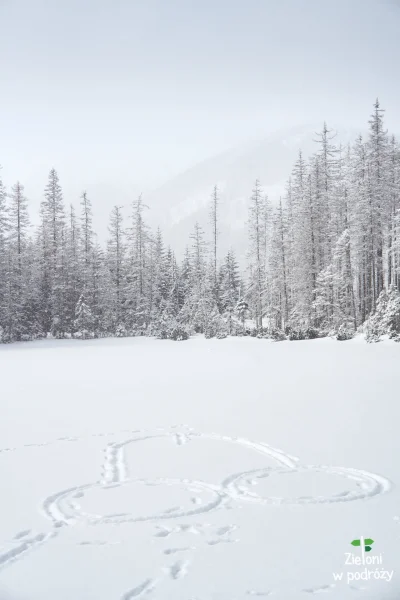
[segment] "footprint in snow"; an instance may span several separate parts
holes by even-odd
[[[189,564],[190,564],[189,561],[179,561],[175,563],[170,567],[163,569],[164,571],[168,573],[171,578],[171,579],[176,580],[181,579],[186,576]]]
[[[27,529],[29,530],[24,530],[18,533],[14,536],[14,540],[19,540],[24,537],[28,536],[31,532],[31,530]]]
[[[195,547],[183,547],[179,548],[169,548],[163,551],[165,555],[170,555],[191,550],[195,550]]]
[[[156,582],[151,579],[147,579],[142,583],[138,586],[130,590],[124,594],[121,598],[121,600],[131,600],[135,598],[139,597],[150,592],[154,589]]]
[[[310,588],[302,590],[303,592],[308,593],[314,594],[319,593],[324,593],[332,591],[332,589],[336,587],[335,584],[327,584],[329,585],[325,585],[313,588]]]

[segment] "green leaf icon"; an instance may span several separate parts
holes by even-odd
[[[356,539],[352,541],[351,544],[354,546],[360,546],[360,539]]]
[[[365,544],[369,546],[373,544],[374,542],[375,541],[369,538],[368,538],[364,540]]]
[[[371,551],[372,547],[371,549],[371,546],[367,546],[369,545],[365,546],[365,551],[367,552]]]

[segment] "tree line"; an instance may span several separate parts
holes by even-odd
[[[182,260],[178,260],[172,248],[165,245],[161,230],[151,231],[146,222],[146,206],[141,195],[133,201],[127,219],[120,205],[112,208],[107,245],[99,244],[93,225],[92,202],[86,191],[82,193],[78,211],[72,205],[66,207],[56,169],[50,171],[40,210],[40,225],[34,229],[30,226],[28,207],[23,185],[18,182],[8,191],[0,180],[0,342],[28,340],[51,336],[84,338],[108,336],[155,335],[162,338],[185,339],[193,332],[204,333],[207,337],[246,334],[285,339],[300,339],[330,334],[346,340],[363,327],[372,341],[387,333],[396,338],[400,327],[400,148],[394,136],[390,136],[384,126],[383,111],[376,100],[369,122],[368,135],[345,147],[336,142],[336,136],[325,124],[315,140],[316,152],[306,160],[300,151],[287,184],[284,196],[274,207],[256,180],[249,199],[248,218],[248,249],[246,269],[240,269],[233,248],[224,257],[219,254],[220,226],[220,200],[217,186],[210,195],[209,231],[205,232],[196,222]]]

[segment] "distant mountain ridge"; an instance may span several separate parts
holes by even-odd
[[[259,179],[263,189],[268,195],[272,203],[276,203],[284,193],[286,183],[301,149],[305,158],[317,151],[316,133],[323,128],[321,124],[281,130],[263,139],[259,139],[201,162],[153,191],[147,193],[145,199],[150,208],[147,217],[152,226],[160,226],[164,234],[166,243],[171,245],[180,257],[189,241],[189,236],[196,221],[208,232],[208,215],[210,198],[214,185],[218,186],[220,201],[220,252],[225,253],[232,245],[240,255],[244,253],[247,242],[246,227],[248,202],[255,180]],[[360,132],[344,129],[337,134],[337,144],[344,145],[354,140]],[[329,128],[338,131],[336,127]]]

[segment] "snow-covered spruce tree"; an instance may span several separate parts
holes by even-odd
[[[189,246],[186,246],[184,256],[181,264],[180,271],[181,294],[180,297],[180,309],[184,304],[186,299],[189,295],[191,290],[193,278],[193,273],[191,255]]]
[[[268,262],[269,272],[273,274],[270,285],[271,289],[271,299],[269,311],[269,317],[271,325],[271,329],[276,330],[284,331],[289,321],[288,273],[288,263],[287,214],[284,212],[281,199],[279,204],[272,217],[273,223],[273,228],[270,254]]]
[[[388,274],[387,278],[389,286],[393,284],[400,289],[400,251],[399,228],[400,202],[400,149],[394,136],[392,136],[390,141],[388,173],[388,187],[389,201],[388,206],[389,216],[388,237],[387,268]]]
[[[108,281],[106,282],[107,292],[105,298],[105,321],[108,332],[119,337],[127,335],[127,332],[124,320],[125,319],[124,306],[126,299],[126,274],[127,270],[126,259],[126,246],[125,237],[123,229],[123,221],[122,210],[120,206],[114,206],[111,213],[109,228],[109,237],[107,247],[107,251]]]
[[[249,306],[247,302],[241,298],[240,298],[235,309],[236,312],[241,322],[242,326],[242,328],[241,333],[244,334],[246,330],[246,325],[245,325],[249,312]]]
[[[8,236],[9,222],[8,208],[6,203],[7,199],[6,190],[0,175],[0,343],[6,340],[6,316],[8,312],[8,290],[9,278],[8,262],[7,258],[8,254],[7,240]]]
[[[239,299],[240,285],[240,280],[239,267],[235,255],[234,250],[230,248],[219,270],[219,286],[221,293],[221,308],[223,313],[228,309],[234,309]]]
[[[171,305],[174,316],[176,317],[183,304],[183,291],[180,270],[174,253],[169,246],[166,253],[165,262],[166,284],[166,299]]]
[[[95,249],[95,234],[93,228],[93,218],[92,203],[86,191],[83,191],[80,198],[80,216],[78,232],[79,236],[79,251],[80,273],[80,288],[85,297],[86,302],[94,316],[96,312],[95,304],[95,293],[93,275],[94,269],[98,270],[98,266],[93,265]],[[97,255],[99,249],[97,247]]]
[[[89,305],[94,319],[94,327],[95,337],[101,337],[110,331],[109,325],[107,321],[108,316],[107,311],[108,285],[110,282],[110,274],[108,270],[108,266],[104,252],[97,240],[97,236],[94,234],[93,245],[90,261],[91,268],[89,274],[89,288],[91,292],[91,301]]]
[[[266,228],[265,199],[262,193],[260,182],[256,180],[250,200],[248,222],[249,247],[248,258],[248,271],[249,275],[248,280],[249,284],[247,293],[245,298],[249,305],[254,318],[257,330],[261,330],[263,326],[263,320],[265,305],[264,297],[266,290],[266,282],[265,275],[266,271],[265,258],[265,244]]]
[[[390,192],[388,183],[389,167],[389,157],[388,136],[383,124],[383,116],[384,110],[380,108],[379,100],[375,101],[373,113],[369,122],[370,126],[369,137],[367,145],[368,169],[368,177],[369,181],[368,192],[371,208],[371,235],[374,241],[373,270],[374,299],[378,297],[384,287],[384,264],[385,242],[388,232],[388,221],[390,202]]]
[[[126,293],[123,302],[127,330],[133,333],[144,332],[150,319],[150,306],[152,301],[154,268],[154,241],[144,220],[144,211],[148,208],[143,202],[142,195],[132,202],[131,225],[128,230],[127,235],[127,282]]]
[[[295,286],[294,281],[295,262],[294,249],[295,244],[294,239],[295,230],[294,223],[293,193],[292,190],[292,178],[290,177],[287,183],[283,200],[282,207],[285,216],[284,218],[286,222],[286,253],[285,257],[286,271],[287,297],[287,316],[286,323],[289,323],[290,316],[293,311],[295,294],[294,293]],[[275,270],[271,265],[270,267],[272,280],[275,278]]]
[[[167,260],[166,251],[161,230],[158,228],[155,235],[154,241],[152,245],[152,262],[154,271],[151,283],[151,302],[150,306],[151,310],[151,315],[157,320],[158,317],[163,308],[163,307],[169,296],[169,276],[170,274],[168,268],[171,263],[172,257],[170,249],[168,251],[168,263]]]
[[[317,278],[316,295],[314,306],[317,326],[326,333],[333,333],[338,331],[342,325],[348,331],[356,332],[356,323],[354,311],[353,280],[350,258],[350,239],[349,230],[345,229],[335,245],[332,261],[330,265],[320,272]]]
[[[364,325],[364,329],[366,340],[369,342],[376,342],[381,340],[381,336],[385,334],[384,322],[386,310],[387,309],[388,297],[386,290],[382,290],[377,301],[376,306],[374,313],[370,315]]]
[[[183,304],[181,284],[179,271],[175,256],[170,247],[165,251],[160,252],[160,245],[157,254],[158,254],[159,266],[156,271],[157,273],[156,281],[158,282],[156,287],[157,295],[157,307],[152,320],[152,325],[155,335],[164,339],[171,337],[172,333],[177,327],[177,316]]]
[[[66,328],[69,334],[74,332],[75,311],[82,287],[82,266],[80,258],[79,233],[78,224],[74,208],[71,204],[69,211],[68,222],[65,230],[64,277],[64,298],[66,318]]]
[[[82,293],[79,298],[75,310],[75,322],[74,320],[75,332],[74,337],[81,339],[89,339],[94,337],[95,324],[95,320],[93,315],[89,306],[85,300],[84,294]]]
[[[93,219],[92,208],[92,204],[88,196],[86,191],[84,191],[81,196],[81,200],[80,231],[79,230],[82,261],[82,268],[83,286],[86,292],[90,280],[91,260],[94,241],[94,235],[92,223]]]
[[[326,332],[337,332],[341,326],[341,336],[345,337],[344,330],[348,332],[348,337],[355,332],[357,325],[357,315],[354,288],[354,280],[351,241],[351,217],[348,174],[350,163],[349,150],[346,155],[340,155],[338,162],[339,177],[336,184],[333,202],[334,211],[332,215],[331,240],[335,240],[332,252],[331,262],[323,269],[319,273],[317,278],[314,303],[315,315],[315,325]]]
[[[384,326],[388,335],[392,339],[396,341],[400,341],[400,294],[398,288],[393,284],[389,287],[388,294],[388,298],[384,322]]]
[[[351,200],[349,204],[351,208],[351,232],[353,251],[353,262],[356,275],[356,284],[355,289],[357,313],[360,321],[364,322],[374,308],[375,302],[375,291],[372,283],[374,279],[373,270],[374,241],[373,230],[373,218],[371,202],[368,187],[368,168],[366,146],[360,135],[353,146],[350,157],[350,182],[349,193]]]
[[[205,238],[204,232],[197,222],[190,237],[192,242],[189,259],[190,267],[190,281],[183,305],[178,316],[178,321],[183,325],[189,327],[198,333],[202,333],[209,335],[214,332],[216,327],[215,323],[219,318],[219,313],[217,304],[213,293],[212,284],[212,276],[210,276],[210,263],[208,260],[208,248]]]
[[[293,229],[292,262],[291,260],[292,274],[291,278],[292,286],[293,304],[290,316],[290,324],[293,328],[305,330],[313,323],[313,313],[312,309],[314,296],[314,290],[312,226],[311,201],[309,195],[309,181],[307,167],[301,152],[294,166],[292,177],[292,207]]]
[[[318,149],[314,162],[313,175],[315,191],[315,210],[321,218],[316,221],[317,229],[315,236],[319,261],[322,269],[328,266],[331,262],[334,245],[339,233],[335,226],[335,200],[337,179],[338,159],[338,148],[333,141],[336,137],[337,133],[328,128],[326,122],[324,122],[322,131],[316,134],[317,137]]]
[[[219,198],[217,185],[215,185],[212,194],[211,199],[209,216],[210,220],[212,236],[212,266],[211,271],[213,291],[217,304],[219,304],[218,269],[218,256],[219,226]]]
[[[387,291],[383,289],[378,299],[375,312],[371,315],[364,325],[364,329],[366,336],[367,342],[375,342],[380,341],[383,336],[390,336],[388,337],[400,342],[400,295],[398,290],[393,284]]]
[[[8,341],[18,341],[31,338],[32,332],[29,327],[31,307],[29,306],[28,269],[28,246],[29,240],[28,236],[29,222],[28,209],[23,187],[18,181],[12,188],[10,196],[9,221],[8,260],[8,285],[6,301],[7,305],[5,319],[5,336]]]
[[[235,309],[239,300],[240,288],[240,279],[239,268],[232,248],[227,254],[219,270],[219,282],[220,298],[219,307],[222,317],[227,325],[227,333],[230,335],[236,333],[237,328],[235,318]]]
[[[399,290],[400,288],[400,206],[396,211],[393,217],[393,221],[392,232],[393,235],[392,240],[391,253],[393,261],[392,282]],[[400,194],[400,185],[399,187],[399,196]]]
[[[43,288],[43,292],[47,293],[49,297],[43,299],[44,305],[49,307],[45,327],[56,337],[63,337],[68,330],[67,315],[64,296],[66,271],[65,256],[66,248],[65,213],[62,192],[57,172],[54,168],[49,172],[48,182],[45,188],[44,200],[42,204],[42,220],[44,248],[46,253],[43,257],[48,289]]]

